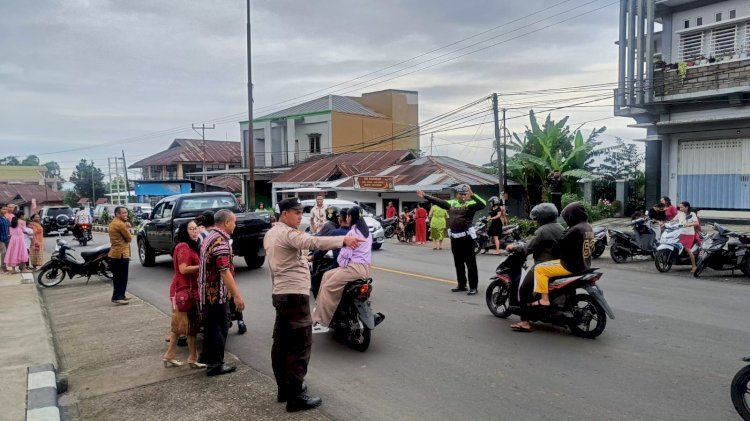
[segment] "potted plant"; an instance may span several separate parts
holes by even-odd
[[[710,63],[714,63],[716,62],[716,58],[712,56],[708,58],[708,62]]]
[[[663,71],[666,69],[667,65],[667,63],[663,60],[659,59],[661,60],[657,60],[654,64],[655,68]]]
[[[696,64],[695,60],[687,60],[686,63],[687,66],[690,67],[694,67]]]

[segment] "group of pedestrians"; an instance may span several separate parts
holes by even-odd
[[[44,232],[40,222],[39,214],[33,214],[27,226],[24,213],[18,209],[15,204],[9,204],[1,208],[2,215],[0,219],[0,260],[3,272],[18,273],[29,273],[43,264],[43,238]]]

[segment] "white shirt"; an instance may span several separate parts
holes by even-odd
[[[75,223],[78,224],[90,224],[91,222],[91,217],[89,213],[85,210],[82,209],[77,212],[75,216]]]
[[[679,223],[683,225],[689,222],[693,222],[697,221],[697,217],[695,213],[691,212],[687,216],[684,211],[679,211],[677,217]],[[695,226],[690,226],[688,227],[684,227],[680,229],[680,235],[695,235]]]

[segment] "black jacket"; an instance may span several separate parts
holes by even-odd
[[[559,243],[563,236],[564,231],[561,225],[556,222],[552,222],[540,226],[536,231],[533,237],[526,245],[526,250],[527,254],[533,254],[534,262],[536,264],[558,259],[560,258],[560,250]]]
[[[427,195],[423,198],[433,204],[447,210],[449,215],[448,228],[455,233],[468,231],[467,230],[472,227],[475,213],[485,208],[486,204],[482,198],[475,194],[471,198],[471,199],[462,203],[457,200],[448,200],[448,201]]]
[[[569,226],[560,242],[560,258],[562,266],[570,272],[575,274],[580,272],[589,268],[591,264],[592,255],[596,242],[591,225],[587,222],[588,216],[586,211],[582,204],[576,202],[567,206],[562,213],[562,217]]]

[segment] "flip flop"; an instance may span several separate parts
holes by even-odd
[[[541,303],[541,300],[536,300],[529,305],[532,307],[549,307],[550,305],[551,304],[546,304],[546,305]]]
[[[516,324],[517,325],[511,325],[511,329],[516,332],[523,332],[525,333],[532,332],[532,330],[531,328],[527,328]]]

